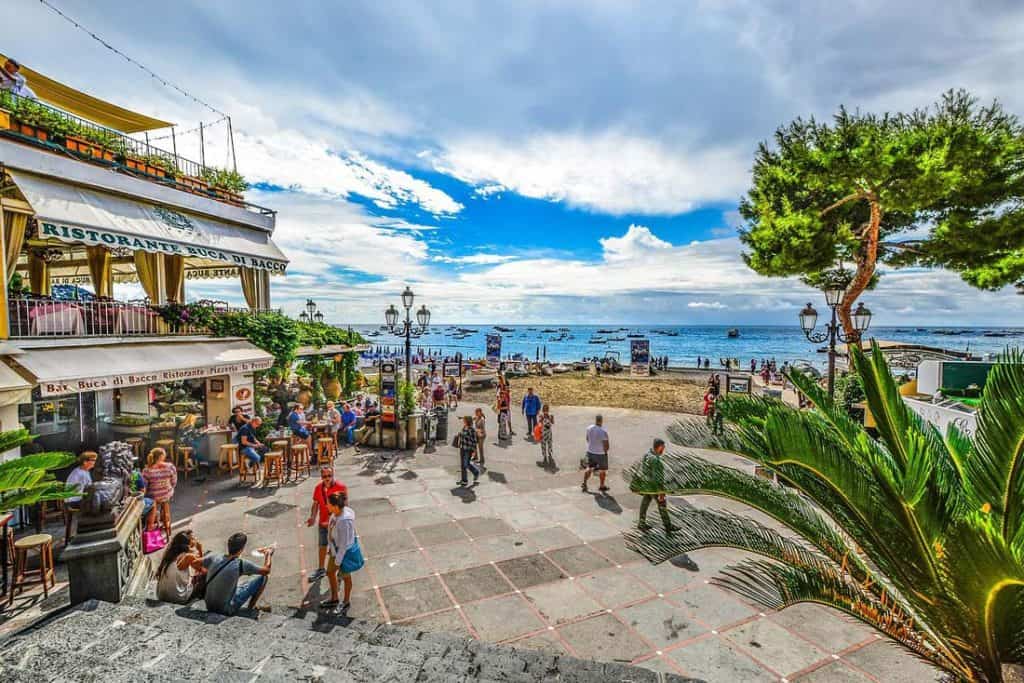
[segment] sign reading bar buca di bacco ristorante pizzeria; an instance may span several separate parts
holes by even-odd
[[[270,368],[273,363],[272,359],[230,363],[207,367],[185,368],[92,377],[61,381],[43,381],[39,383],[40,394],[44,397],[141,385],[200,378],[219,375],[246,373]]]

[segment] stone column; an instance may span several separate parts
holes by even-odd
[[[145,584],[149,577],[149,561],[142,551],[140,518],[142,513],[142,499],[136,496],[127,500],[123,509],[116,520],[111,520],[106,524],[88,524],[88,519],[79,519],[79,532],[74,535],[61,556],[68,566],[71,605],[77,604],[92,598],[114,603],[120,602],[124,596]]]

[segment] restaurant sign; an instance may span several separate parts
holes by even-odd
[[[39,381],[40,396],[45,397],[146,385],[158,383],[203,378],[211,376],[253,372],[270,368],[274,359],[261,359],[261,360],[238,362],[211,366],[97,376],[70,380],[46,381]]]

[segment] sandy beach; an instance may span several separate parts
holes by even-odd
[[[702,409],[703,383],[674,373],[646,378],[631,377],[626,373],[596,377],[581,372],[552,376],[536,376],[511,379],[513,401],[519,401],[531,385],[542,399],[554,407],[561,406],[611,407],[681,413],[700,414]],[[494,388],[464,389],[466,399],[488,403],[493,402]]]

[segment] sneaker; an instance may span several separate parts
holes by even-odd
[[[308,580],[315,581],[320,579],[326,576],[326,572],[323,568],[319,568],[313,572],[308,576]]]
[[[588,494],[589,490],[586,483],[582,483],[581,486],[581,491]]]
[[[666,533],[670,534],[676,531],[679,531],[680,528],[676,526],[672,525],[671,525],[666,528]]]
[[[455,486],[464,487],[468,486],[468,482],[464,481],[457,481]]]
[[[329,599],[331,600],[326,600],[319,603],[319,607],[324,610],[329,610],[334,608],[339,605],[339,600]]]
[[[651,525],[647,523],[643,522],[639,523],[637,528],[641,531],[645,532],[651,530]]]
[[[599,489],[600,492],[606,492],[610,491],[609,487],[605,486],[600,486]]]
[[[346,612],[351,606],[351,602],[347,601],[341,604],[339,608],[339,612]]]

